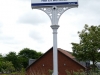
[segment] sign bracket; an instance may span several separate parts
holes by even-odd
[[[74,8],[72,7],[59,7],[55,6],[51,7],[47,8],[49,7],[46,8],[46,7],[41,8],[43,7],[37,9],[44,11],[49,17],[51,21],[52,25],[58,25],[58,22],[61,15],[67,10],[71,8]],[[54,19],[53,21],[54,15],[53,11],[56,11],[55,16],[56,14],[55,18],[57,22],[55,23],[53,23]]]

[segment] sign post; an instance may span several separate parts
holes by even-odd
[[[57,30],[59,27],[58,22],[61,15],[67,10],[71,8],[78,7],[78,0],[31,0],[31,5],[32,9],[39,9],[43,11],[48,15],[51,20],[51,24],[52,22],[51,27],[53,30],[53,75],[58,75],[58,58],[57,43]]]

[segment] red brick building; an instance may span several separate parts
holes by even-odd
[[[26,71],[27,75],[50,75],[51,72],[49,71],[53,70],[53,48],[50,49],[42,56],[30,65],[27,67]],[[85,70],[85,67],[80,64],[76,61],[74,59],[75,57],[71,55],[68,51],[63,50],[59,48],[58,49],[58,75],[67,75],[66,70],[71,71],[77,71],[81,69]]]

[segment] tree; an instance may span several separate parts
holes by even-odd
[[[80,42],[78,43],[72,43],[72,46],[73,54],[76,58],[77,60],[81,61],[85,61],[89,60],[93,62],[93,70],[95,70],[95,65],[99,60],[100,62],[100,25],[98,26],[90,26],[90,27],[87,25],[85,25],[83,30],[80,32],[78,32],[79,38],[80,38]]]
[[[28,65],[29,58],[30,59],[35,59],[39,58],[42,54],[41,52],[37,52],[34,50],[32,50],[28,48],[25,48],[21,50],[18,55],[19,58],[21,63],[25,69]]]
[[[37,52],[36,57],[37,58],[41,57],[43,54],[41,52]]]
[[[4,59],[1,53],[0,55],[0,61],[3,61]]]
[[[1,53],[0,55],[0,72],[2,72],[2,71],[1,64],[2,66],[3,57]]]
[[[15,69],[12,63],[13,62],[5,61],[0,61],[0,71],[3,73],[10,73],[14,71]]]
[[[9,73],[14,71],[15,69],[12,63],[13,62],[8,61],[7,62],[1,54],[0,55],[0,72],[5,73]]]
[[[16,56],[16,52],[9,52],[9,54],[6,54],[5,59],[7,61],[13,62],[12,63],[16,71],[18,71],[22,68],[17,55]]]

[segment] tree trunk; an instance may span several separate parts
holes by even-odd
[[[95,62],[93,60],[93,72],[95,72]]]

